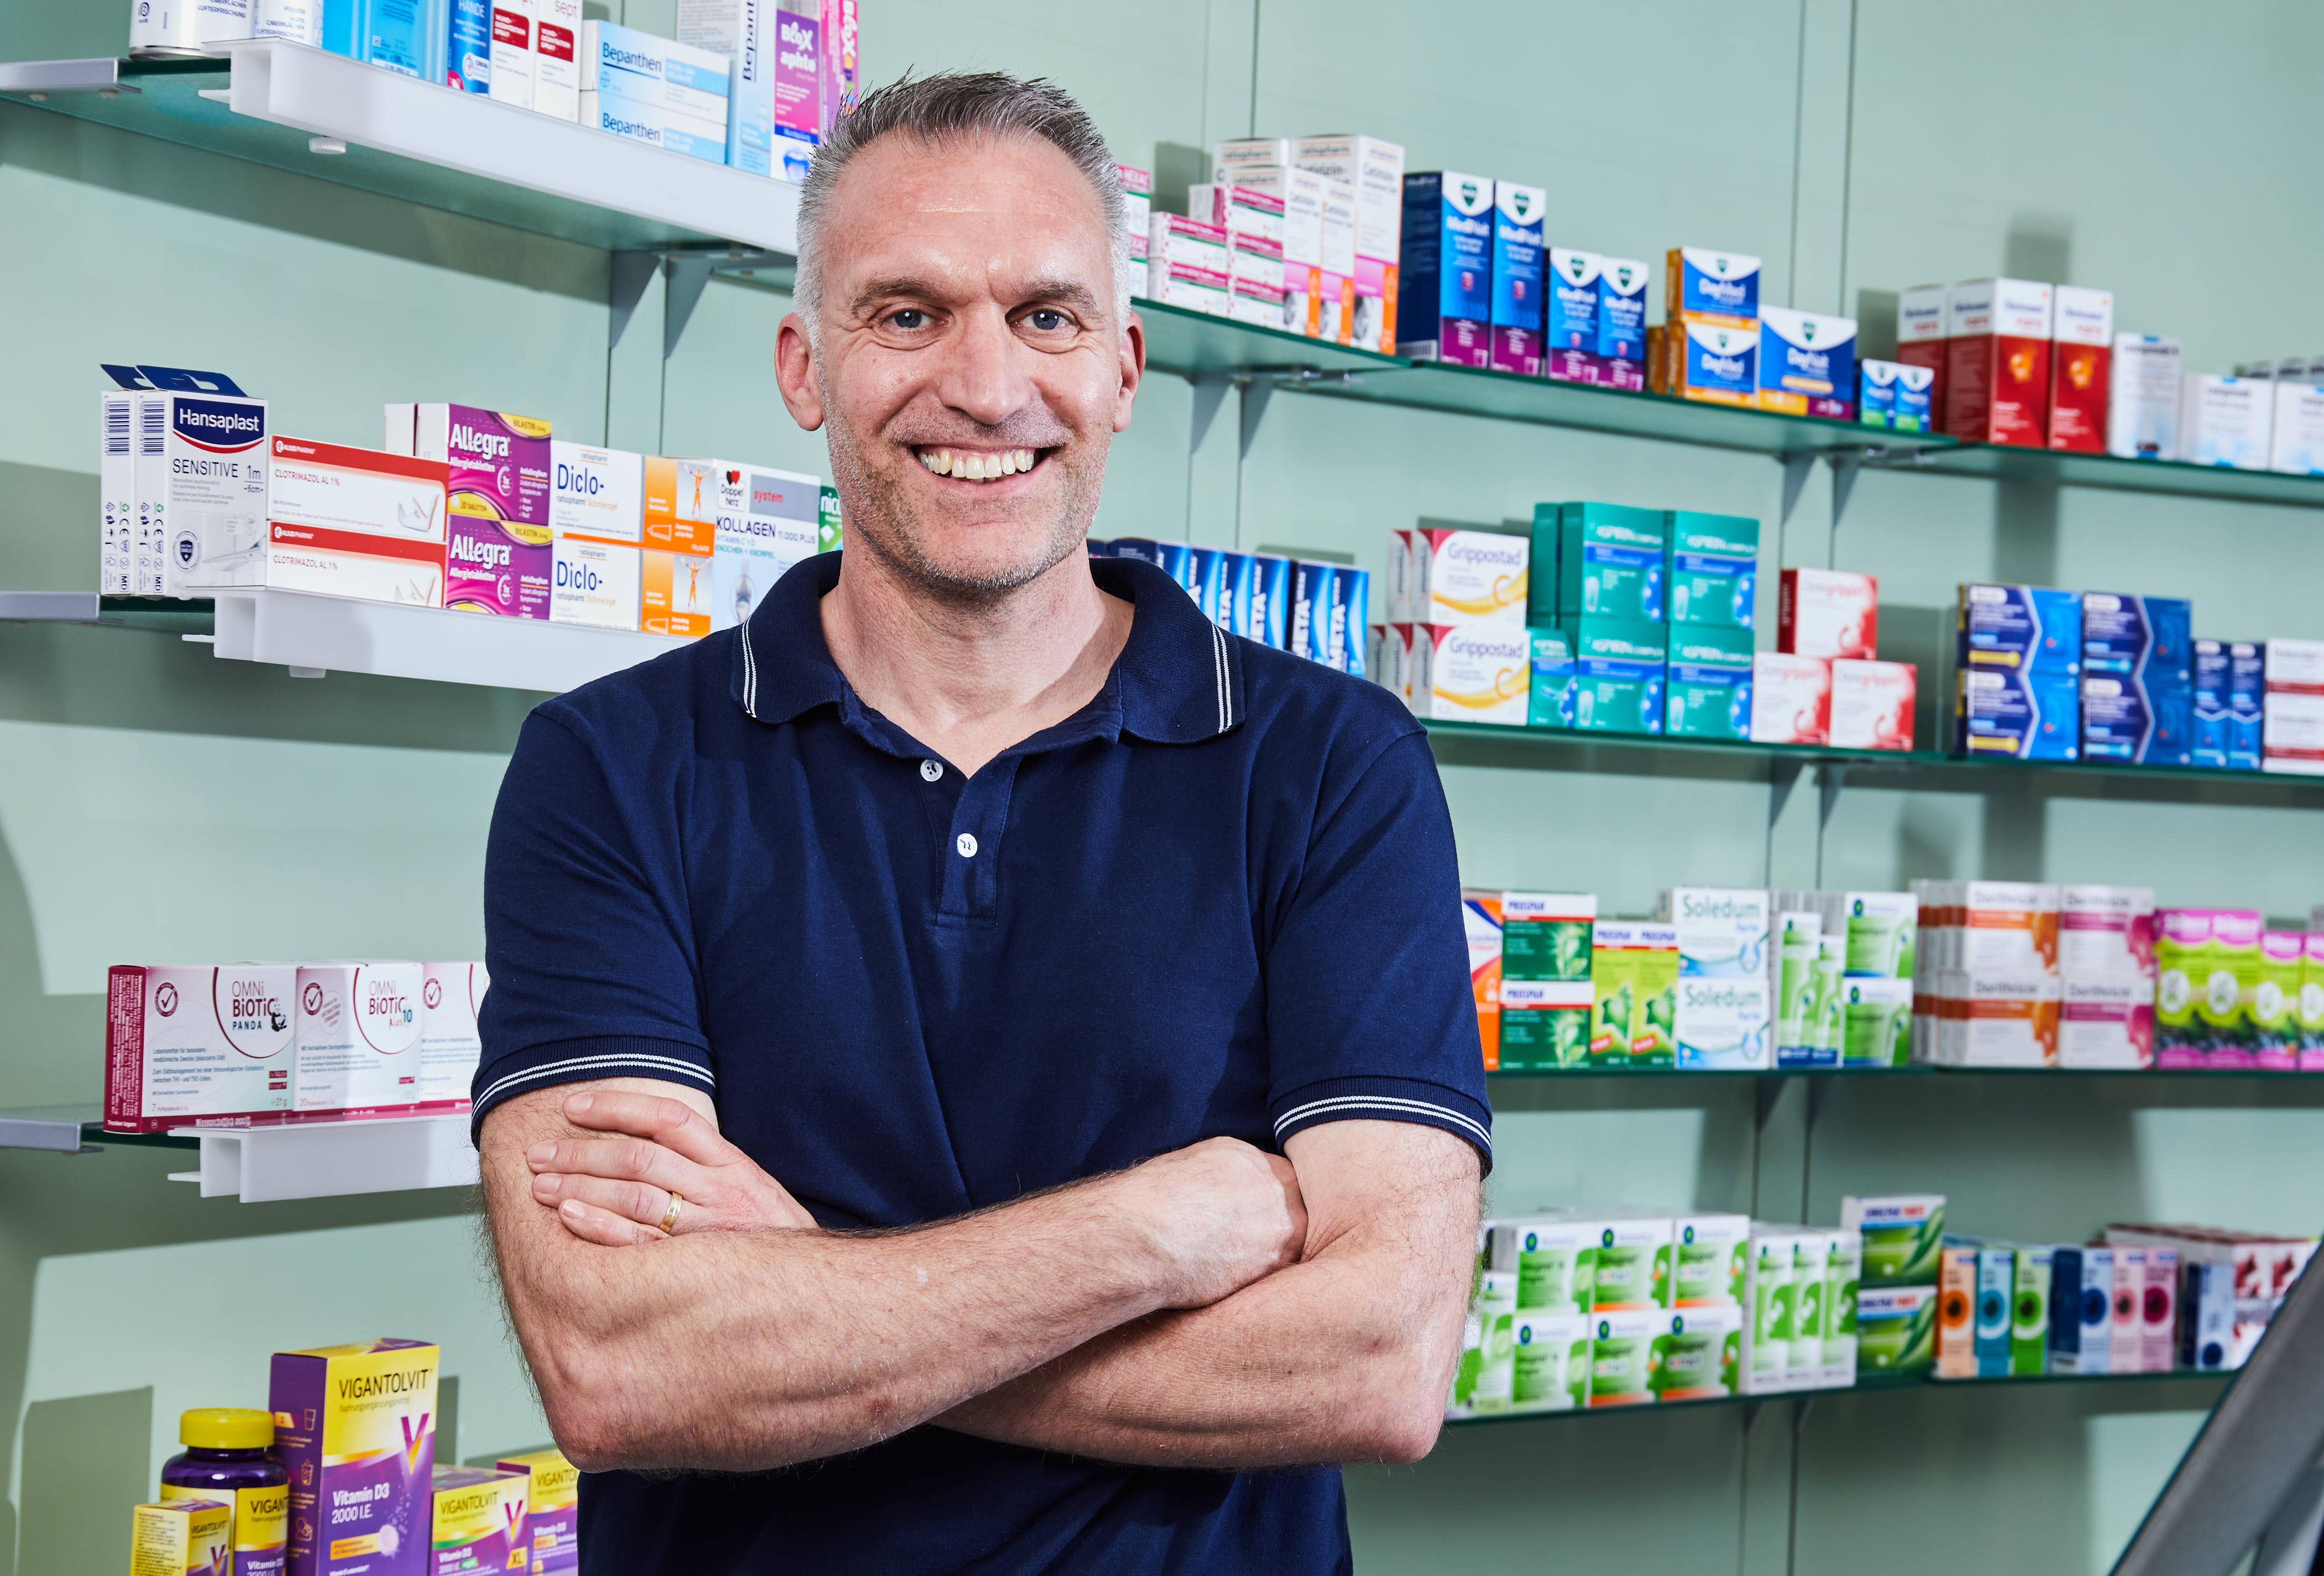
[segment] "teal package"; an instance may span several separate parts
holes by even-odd
[[[1699,624],[1674,625],[1667,630],[1667,660],[1672,664],[1704,665],[1749,669],[1753,664],[1756,646],[1752,631],[1747,627]]]
[[[1665,560],[1665,595],[1668,621],[1675,624],[1722,626],[1749,630],[1753,625],[1756,594],[1756,559],[1718,555],[1673,552]]]
[[[1973,1330],[1973,1346],[1978,1378],[2005,1378],[2010,1374],[2013,1357],[2012,1324],[2015,1290],[2015,1251],[2009,1247],[1985,1245],[1978,1249],[1978,1285]]]
[[[1666,668],[1665,731],[1669,736],[1748,742],[1750,735],[1752,668],[1719,665],[1683,663],[1674,659]]]
[[[1574,660],[1606,660],[1661,665],[1668,659],[1668,625],[1646,620],[1582,615],[1559,621],[1557,628],[1565,640]]]
[[[1529,630],[1532,672],[1527,722],[1529,727],[1567,729],[1573,727],[1576,677],[1572,646],[1563,634],[1554,627]]]
[[[1575,663],[1573,727],[1576,731],[1660,734],[1664,723],[1663,687],[1665,668],[1659,662],[1637,662],[1583,658]]]
[[[1665,511],[1663,517],[1667,550],[1671,555],[1701,554],[1756,560],[1758,552],[1760,522],[1756,519],[1682,511]]]
[[[1562,622],[1576,616],[1596,615],[1660,622],[1663,617],[1666,546],[1663,515],[1656,512],[1615,505],[1583,502],[1559,505],[1557,603]]]
[[[406,75],[433,80],[431,43],[444,29],[430,25],[441,18],[444,0],[368,0],[364,32],[364,58],[371,64]]]

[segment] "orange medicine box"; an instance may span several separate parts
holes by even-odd
[[[646,456],[643,461],[642,536],[645,548],[708,556],[715,551],[716,514],[719,499],[718,461],[711,460],[682,460],[661,456]],[[652,618],[651,587],[654,577],[649,551],[647,618]],[[706,622],[700,632],[709,632]]]
[[[1466,932],[1473,997],[1478,1017],[1484,1070],[1489,1073],[1499,1068],[1503,923],[1501,891],[1470,889],[1462,892],[1462,917]]]
[[[641,555],[641,629],[650,633],[693,637],[712,632],[715,591],[714,558],[706,552],[672,551],[648,548]],[[648,483],[648,497],[652,497],[651,482]],[[655,461],[648,460],[649,475]]]

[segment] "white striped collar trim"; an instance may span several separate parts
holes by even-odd
[[[744,687],[743,704],[746,714],[754,721],[759,720],[756,707],[758,679],[752,632],[746,622],[742,631],[740,637],[744,666]]]
[[[1233,723],[1230,661],[1225,631],[1213,623],[1212,630],[1213,642],[1218,725],[1218,733],[1227,733]]]
[[[1330,1111],[1342,1120],[1360,1114],[1363,1109],[1433,1116],[1456,1126],[1489,1151],[1492,1145],[1489,1129],[1460,1111],[1431,1102],[1379,1095],[1349,1095],[1307,1102],[1285,1112],[1273,1125],[1278,1139],[1286,1126],[1308,1117]]]
[[[598,1070],[604,1076],[616,1076],[624,1068],[641,1070],[641,1075],[657,1077],[681,1074],[715,1090],[715,1079],[707,1069],[678,1058],[641,1055],[599,1055],[550,1062],[499,1078],[474,1099],[478,1111],[521,1084],[585,1069]]]

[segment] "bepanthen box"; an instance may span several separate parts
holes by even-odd
[[[471,1468],[438,1466],[431,1472],[431,1536],[428,1572],[438,1573],[527,1571],[533,1569],[528,1529],[529,1473]]]
[[[1665,309],[1670,320],[1676,321],[1683,315],[1699,315],[1733,326],[1751,326],[1759,316],[1760,258],[1692,247],[1674,247],[1665,255]]]
[[[526,1521],[531,1576],[547,1576],[577,1569],[577,1470],[561,1452],[552,1449],[501,1458],[495,1464],[496,1471],[525,1474],[529,1480]]]
[[[327,1113],[355,1118],[410,1114],[421,1105],[420,1039],[423,1027],[424,969],[419,963],[302,963],[296,972],[292,1091],[293,1109],[300,1114]]]
[[[1397,354],[1473,367],[1490,367],[1494,181],[1485,178],[1447,171],[1407,174],[1404,179]]]
[[[1754,742],[1771,743],[1824,744],[1831,726],[1831,668],[1830,659],[1758,651],[1753,657],[1750,737]]]
[[[1532,377],[1541,376],[1543,363],[1543,245],[1545,192],[1543,189],[1496,180],[1493,224],[1491,327],[1491,364],[1495,370]]]
[[[2047,444],[2051,449],[2090,453],[2103,453],[2107,446],[2113,319],[2112,292],[2060,284],[2054,290]]]
[[[448,464],[445,606],[461,611],[547,621],[551,613],[554,558],[550,521],[551,428],[545,420],[460,405],[391,403],[386,407],[383,447],[389,452]]]
[[[434,963],[422,965],[421,1028],[419,1040],[420,1106],[431,1110],[456,1111],[466,1107],[482,1048],[476,1020],[489,981],[484,963]]]
[[[1949,286],[1925,284],[1899,291],[1898,305],[1896,364],[1926,371],[1933,424],[1923,430],[1941,429],[1944,410],[1943,376],[1950,325],[1948,306]]]
[[[773,142],[776,10],[768,0],[689,0],[678,10],[675,36],[679,43],[724,57],[729,63],[726,164],[753,174],[771,174],[770,154]]]
[[[427,607],[444,606],[447,465],[440,462],[277,436],[269,443],[268,520],[265,583],[271,587]]]
[[[1831,663],[1831,691],[1829,742],[1832,747],[1906,751],[1913,749],[1916,672],[1914,664],[1835,658]]]
[[[107,982],[105,1127],[111,1132],[150,1132],[182,1126],[247,1126],[254,1120],[280,1120],[292,1110],[294,965],[246,963],[223,966],[113,965]]]
[[[1797,568],[1780,571],[1777,650],[1791,655],[1870,659],[1877,656],[1878,602],[1877,576],[1831,570]]]
[[[290,1481],[290,1576],[435,1576],[429,1555],[439,1348],[430,1342],[389,1338],[360,1343],[273,1354],[268,1405],[275,1418],[275,1451]]]
[[[2005,278],[1956,283],[1949,289],[1944,432],[1966,441],[2037,447],[2046,447],[2054,289],[2049,284]]]
[[[1758,409],[1845,420],[1854,417],[1857,326],[1855,319],[1763,306],[1757,355]]]
[[[1412,707],[1423,718],[1488,723],[1523,727],[1528,719],[1532,676],[1532,645],[1527,629],[1521,623],[1481,622],[1450,625],[1413,625]]]
[[[2268,381],[2192,373],[2180,379],[2181,403],[2178,458],[2188,464],[2263,471],[2269,467],[2274,384]]]
[[[2107,452],[2120,457],[2171,460],[2179,457],[2180,396],[2181,346],[2178,339],[2118,333],[2113,341],[2107,422]]]

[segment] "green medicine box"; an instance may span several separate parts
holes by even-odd
[[[1553,627],[1530,629],[1532,674],[1526,725],[1536,728],[1569,729],[1574,725],[1575,670],[1571,644],[1561,631]]]
[[[1674,667],[1683,664],[1737,668],[1748,671],[1752,667],[1755,650],[1755,637],[1750,628],[1704,624],[1673,624],[1665,626],[1667,661]]]
[[[1665,512],[1665,620],[1672,623],[1748,630],[1753,626],[1759,521],[1747,518],[1674,511]]]
[[[1534,576],[1530,583],[1528,622],[1536,624],[1563,623],[1566,614],[1592,614],[1658,620],[1663,616],[1665,541],[1662,512],[1596,502],[1537,503],[1532,527]]]

